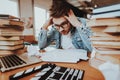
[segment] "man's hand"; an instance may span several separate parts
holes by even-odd
[[[42,53],[46,52],[46,50],[39,50],[40,53]]]
[[[64,16],[74,27],[78,27],[81,26],[82,23],[79,21],[78,20],[76,16],[75,15],[71,9],[68,14],[68,16]]]
[[[42,28],[46,30],[48,30],[48,27],[53,24],[52,19],[54,18],[50,17],[45,23]]]

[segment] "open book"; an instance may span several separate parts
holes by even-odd
[[[77,62],[81,60],[79,59],[86,60],[88,59],[87,55],[87,51],[82,49],[69,49],[65,50],[61,49],[56,49],[54,50],[45,52],[41,57],[41,58],[43,61],[52,62],[62,62],[73,63],[77,63]]]

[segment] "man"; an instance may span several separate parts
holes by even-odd
[[[55,41],[56,47],[56,48],[69,49],[84,49],[91,52],[92,50],[92,48],[91,43],[89,38],[91,34],[91,32],[90,28],[86,26],[86,20],[83,18],[76,17],[76,16],[73,11],[73,7],[70,6],[72,5],[68,3],[64,0],[56,0],[56,1],[54,0],[53,3],[53,4],[50,10],[51,11],[50,13],[50,17],[48,21],[46,21],[46,22],[43,26],[40,32],[38,42],[40,50],[40,52],[44,52],[44,48],[51,44],[51,42]],[[51,24],[52,25],[52,29],[50,30],[48,30],[48,28]]]

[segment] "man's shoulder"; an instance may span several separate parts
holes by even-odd
[[[87,19],[86,18],[78,17],[77,16],[78,20],[79,20],[83,22],[86,22]]]

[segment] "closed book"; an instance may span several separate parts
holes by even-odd
[[[3,28],[0,28],[0,36],[22,36],[23,35],[23,31],[20,30],[16,28],[16,29],[11,27],[5,28],[7,27]]]
[[[102,32],[109,33],[120,33],[120,25],[116,26],[118,25],[114,26],[109,26]]]
[[[3,40],[7,41],[14,40],[23,40],[23,36],[0,36],[0,41]]]
[[[23,40],[14,40],[16,41],[13,40],[11,41],[0,41],[0,45],[14,45],[23,44]]]
[[[92,29],[91,30],[94,32],[102,32],[109,26],[96,26],[98,27],[95,26],[90,28]]]
[[[92,36],[90,39],[93,41],[120,41],[120,36]]]
[[[93,13],[91,18],[105,18],[116,17],[120,17],[120,4],[115,4],[113,5],[106,6],[100,7],[98,7],[93,10]]]
[[[23,36],[23,33],[21,32],[0,32],[0,36]]]
[[[107,48],[111,48],[120,49],[120,42],[116,42],[112,41],[114,42],[108,41],[92,41],[92,45],[95,47],[100,47]]]
[[[107,26],[120,25],[120,18],[116,18],[112,17],[114,18],[101,18],[91,19],[91,20],[87,22],[87,25],[92,27],[97,26],[95,27],[100,26]]]
[[[98,50],[96,51],[100,54],[119,54],[120,56],[120,50]]]
[[[23,32],[23,30],[21,30],[17,29],[17,25],[15,29],[15,27],[0,27],[0,32]]]
[[[0,45],[0,50],[13,50],[20,49],[24,47],[24,45],[20,45],[22,44],[13,46],[2,45],[4,46]]]
[[[18,49],[14,50],[0,50],[0,56],[2,56],[14,54],[20,54],[24,53],[24,49]]]
[[[24,26],[24,22],[22,21],[12,20],[4,19],[0,19],[0,25],[14,25],[20,26]],[[3,26],[1,26],[1,27],[2,27]]]
[[[3,19],[21,19],[12,15],[6,14],[0,14],[0,18]]]
[[[105,36],[110,37],[115,35],[111,35],[101,31],[102,32],[93,32],[93,36],[100,36],[103,37],[101,36],[107,37]]]

